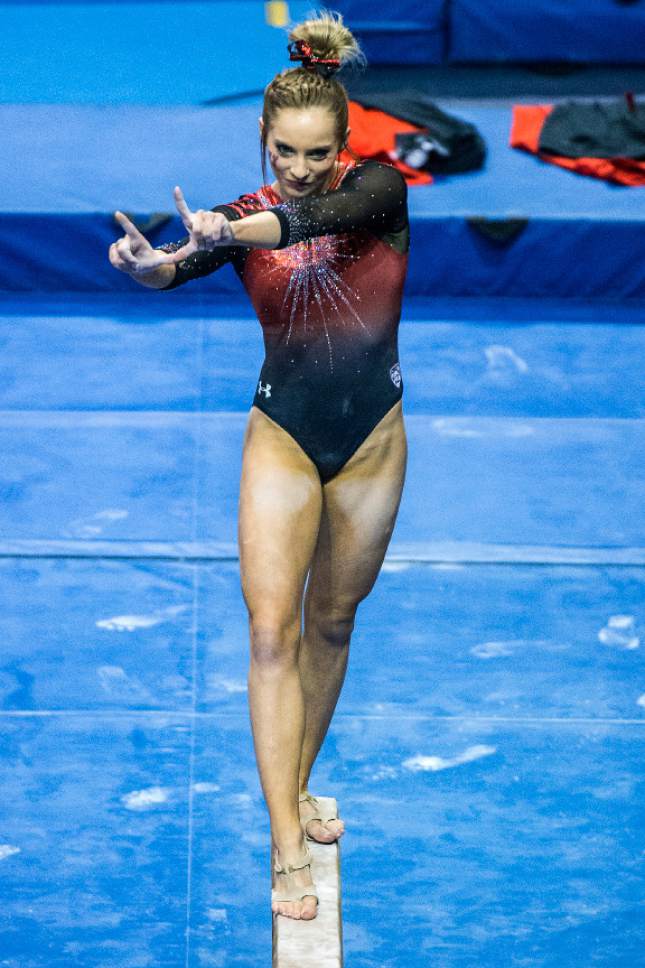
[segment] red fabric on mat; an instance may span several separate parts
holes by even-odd
[[[538,151],[540,134],[545,120],[553,109],[553,105],[514,105],[510,142],[510,147],[523,149],[537,155],[543,160],[582,174],[629,186],[645,186],[645,161],[622,157],[604,158],[587,157],[571,158]]]
[[[349,112],[348,125],[350,129],[349,146],[362,159],[373,159],[387,163],[397,168],[403,175],[408,184],[431,184],[434,179],[429,172],[410,167],[393,156],[396,134],[421,131],[425,129],[376,109],[366,108],[354,101],[349,100]],[[347,164],[354,159],[348,151],[343,151],[339,159]]]

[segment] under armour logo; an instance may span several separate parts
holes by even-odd
[[[400,364],[398,362],[390,368],[389,374],[392,381],[398,389],[401,385],[402,381],[402,377],[400,368]]]
[[[267,383],[264,387],[260,379],[258,386],[258,393],[260,394],[264,393],[267,398],[271,396],[271,385]]]

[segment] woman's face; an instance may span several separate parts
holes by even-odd
[[[337,142],[333,114],[324,107],[313,106],[306,108],[283,108],[277,113],[267,135],[267,148],[273,173],[276,177],[279,194],[283,198],[293,198],[319,194],[326,189],[333,179],[336,169],[336,157],[342,146]],[[260,118],[261,131],[264,124]]]

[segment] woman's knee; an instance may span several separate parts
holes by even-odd
[[[254,662],[263,666],[278,666],[293,665],[297,663],[300,635],[300,622],[296,619],[285,619],[278,616],[251,616],[249,621],[251,657]]]
[[[305,634],[312,634],[316,638],[322,640],[331,647],[343,647],[348,645],[354,628],[357,605],[349,605],[343,607],[335,606],[324,608],[311,607],[307,612],[305,626]]]

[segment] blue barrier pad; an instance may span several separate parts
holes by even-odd
[[[265,3],[258,0],[198,0],[178,3],[147,0],[120,2],[109,1],[88,3],[14,4],[0,3],[3,67],[0,77],[0,102],[75,103],[112,105],[123,104],[181,104],[261,90],[282,69],[293,65],[289,62],[287,31],[267,24]],[[310,6],[302,0],[290,0],[289,15],[297,21],[304,19]]]
[[[4,193],[0,203],[0,214],[27,213],[34,216],[111,214],[117,208],[143,214],[162,211],[175,212],[172,190],[179,183],[192,207],[205,207],[230,200],[245,191],[254,190],[262,184],[258,121],[262,102],[256,98],[252,103],[231,107],[106,107],[55,105],[0,105],[0,122],[5,135]],[[438,106],[477,126],[489,149],[484,169],[435,178],[434,185],[409,187],[409,205],[412,218],[481,216],[634,221],[645,219],[645,190],[615,185],[558,168],[526,152],[509,147],[513,102],[484,102],[436,100]],[[172,237],[180,226],[179,220],[165,235]],[[267,160],[267,177],[274,179]]]
[[[313,8],[303,0],[292,0],[284,5],[288,22],[284,28],[268,24],[270,4],[256,0],[75,0],[71,3],[0,2],[3,31],[3,71],[0,80],[0,101],[11,102],[181,104],[261,90],[283,68],[296,66],[289,60],[287,28],[307,18]],[[422,6],[406,0],[385,18],[375,15],[374,3],[346,0],[332,7],[342,15],[366,54],[368,64],[408,64],[441,63],[445,56],[446,38],[444,0],[430,0]]]
[[[624,5],[612,0],[544,0],[485,0],[451,0],[449,7],[450,17],[448,61],[534,61],[553,60],[605,63],[645,63],[645,9],[642,3]]]
[[[445,61],[447,6],[445,0],[427,0],[421,5],[415,0],[399,0],[394,8],[378,7],[370,0],[339,0],[334,5],[334,9],[342,13],[345,22],[357,38],[370,64],[438,64]]]
[[[155,212],[174,213],[173,185],[180,184],[191,207],[209,207],[261,186],[258,128],[260,102],[234,108],[110,108],[6,105],[0,108],[0,121],[6,134],[6,187],[0,210],[0,243],[3,253],[0,288],[14,290],[94,290],[135,292],[137,284],[112,268],[107,258],[108,245],[122,233],[112,214],[117,208],[145,217]],[[439,103],[477,126],[488,146],[487,165],[480,171],[437,178],[433,185],[409,188],[412,243],[407,295],[471,295],[645,297],[645,262],[632,257],[639,248],[645,220],[645,192],[578,175],[509,147],[511,104]],[[493,242],[467,221],[469,217],[529,219],[527,227],[508,243]],[[229,266],[189,287],[240,295],[239,283]],[[154,245],[185,234],[178,215],[171,223],[149,235]],[[163,295],[181,301],[183,289]]]

